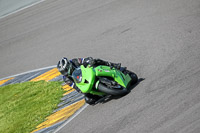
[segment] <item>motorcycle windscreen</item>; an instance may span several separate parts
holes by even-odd
[[[76,83],[80,83],[82,80],[82,72],[80,68],[76,68],[72,74],[72,77]]]

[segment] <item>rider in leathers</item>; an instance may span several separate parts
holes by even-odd
[[[69,60],[67,58],[64,57],[58,62],[57,67],[57,68],[62,75],[63,75],[63,79],[65,83],[69,85],[75,89],[79,92],[81,93],[80,89],[75,85],[73,80],[71,76],[74,70],[80,66],[80,65],[84,65],[86,67],[88,65],[93,66],[104,65],[112,67],[116,67],[114,68],[119,69],[121,68],[121,64],[119,63],[113,63],[99,59],[93,59],[92,57],[82,58],[76,58]],[[91,103],[97,100],[98,96],[95,96],[91,94],[86,93],[86,95],[84,92],[86,102],[89,103]]]

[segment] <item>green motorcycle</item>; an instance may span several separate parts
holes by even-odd
[[[126,68],[119,70],[113,67],[105,66],[101,65],[96,67],[92,67],[88,65],[89,66],[85,67],[82,65],[78,68],[76,68],[72,74],[72,78],[73,78],[76,85],[81,91],[81,92],[85,94],[85,99],[86,103],[91,104],[89,105],[95,104],[112,96],[121,96],[125,95],[129,93],[129,89],[127,89],[131,84],[135,84],[138,82],[138,78],[136,74],[125,69]]]

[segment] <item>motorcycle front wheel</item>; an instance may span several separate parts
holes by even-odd
[[[129,90],[128,90],[120,85],[116,85],[118,86],[112,88],[112,87],[107,86],[101,83],[99,83],[98,88],[98,90],[105,93],[109,95],[118,96],[122,96],[127,94],[128,92],[129,94]]]

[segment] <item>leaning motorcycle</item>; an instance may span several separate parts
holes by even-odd
[[[95,104],[103,100],[112,96],[121,96],[126,95],[130,91],[128,88],[129,86],[137,83],[138,82],[138,78],[136,74],[123,68],[119,70],[113,67],[100,65],[100,66],[95,67],[91,67],[89,64],[86,68],[82,64],[80,67],[76,68],[72,74],[72,78],[73,78],[76,85],[80,90],[81,92],[85,94],[85,102],[91,105]]]

